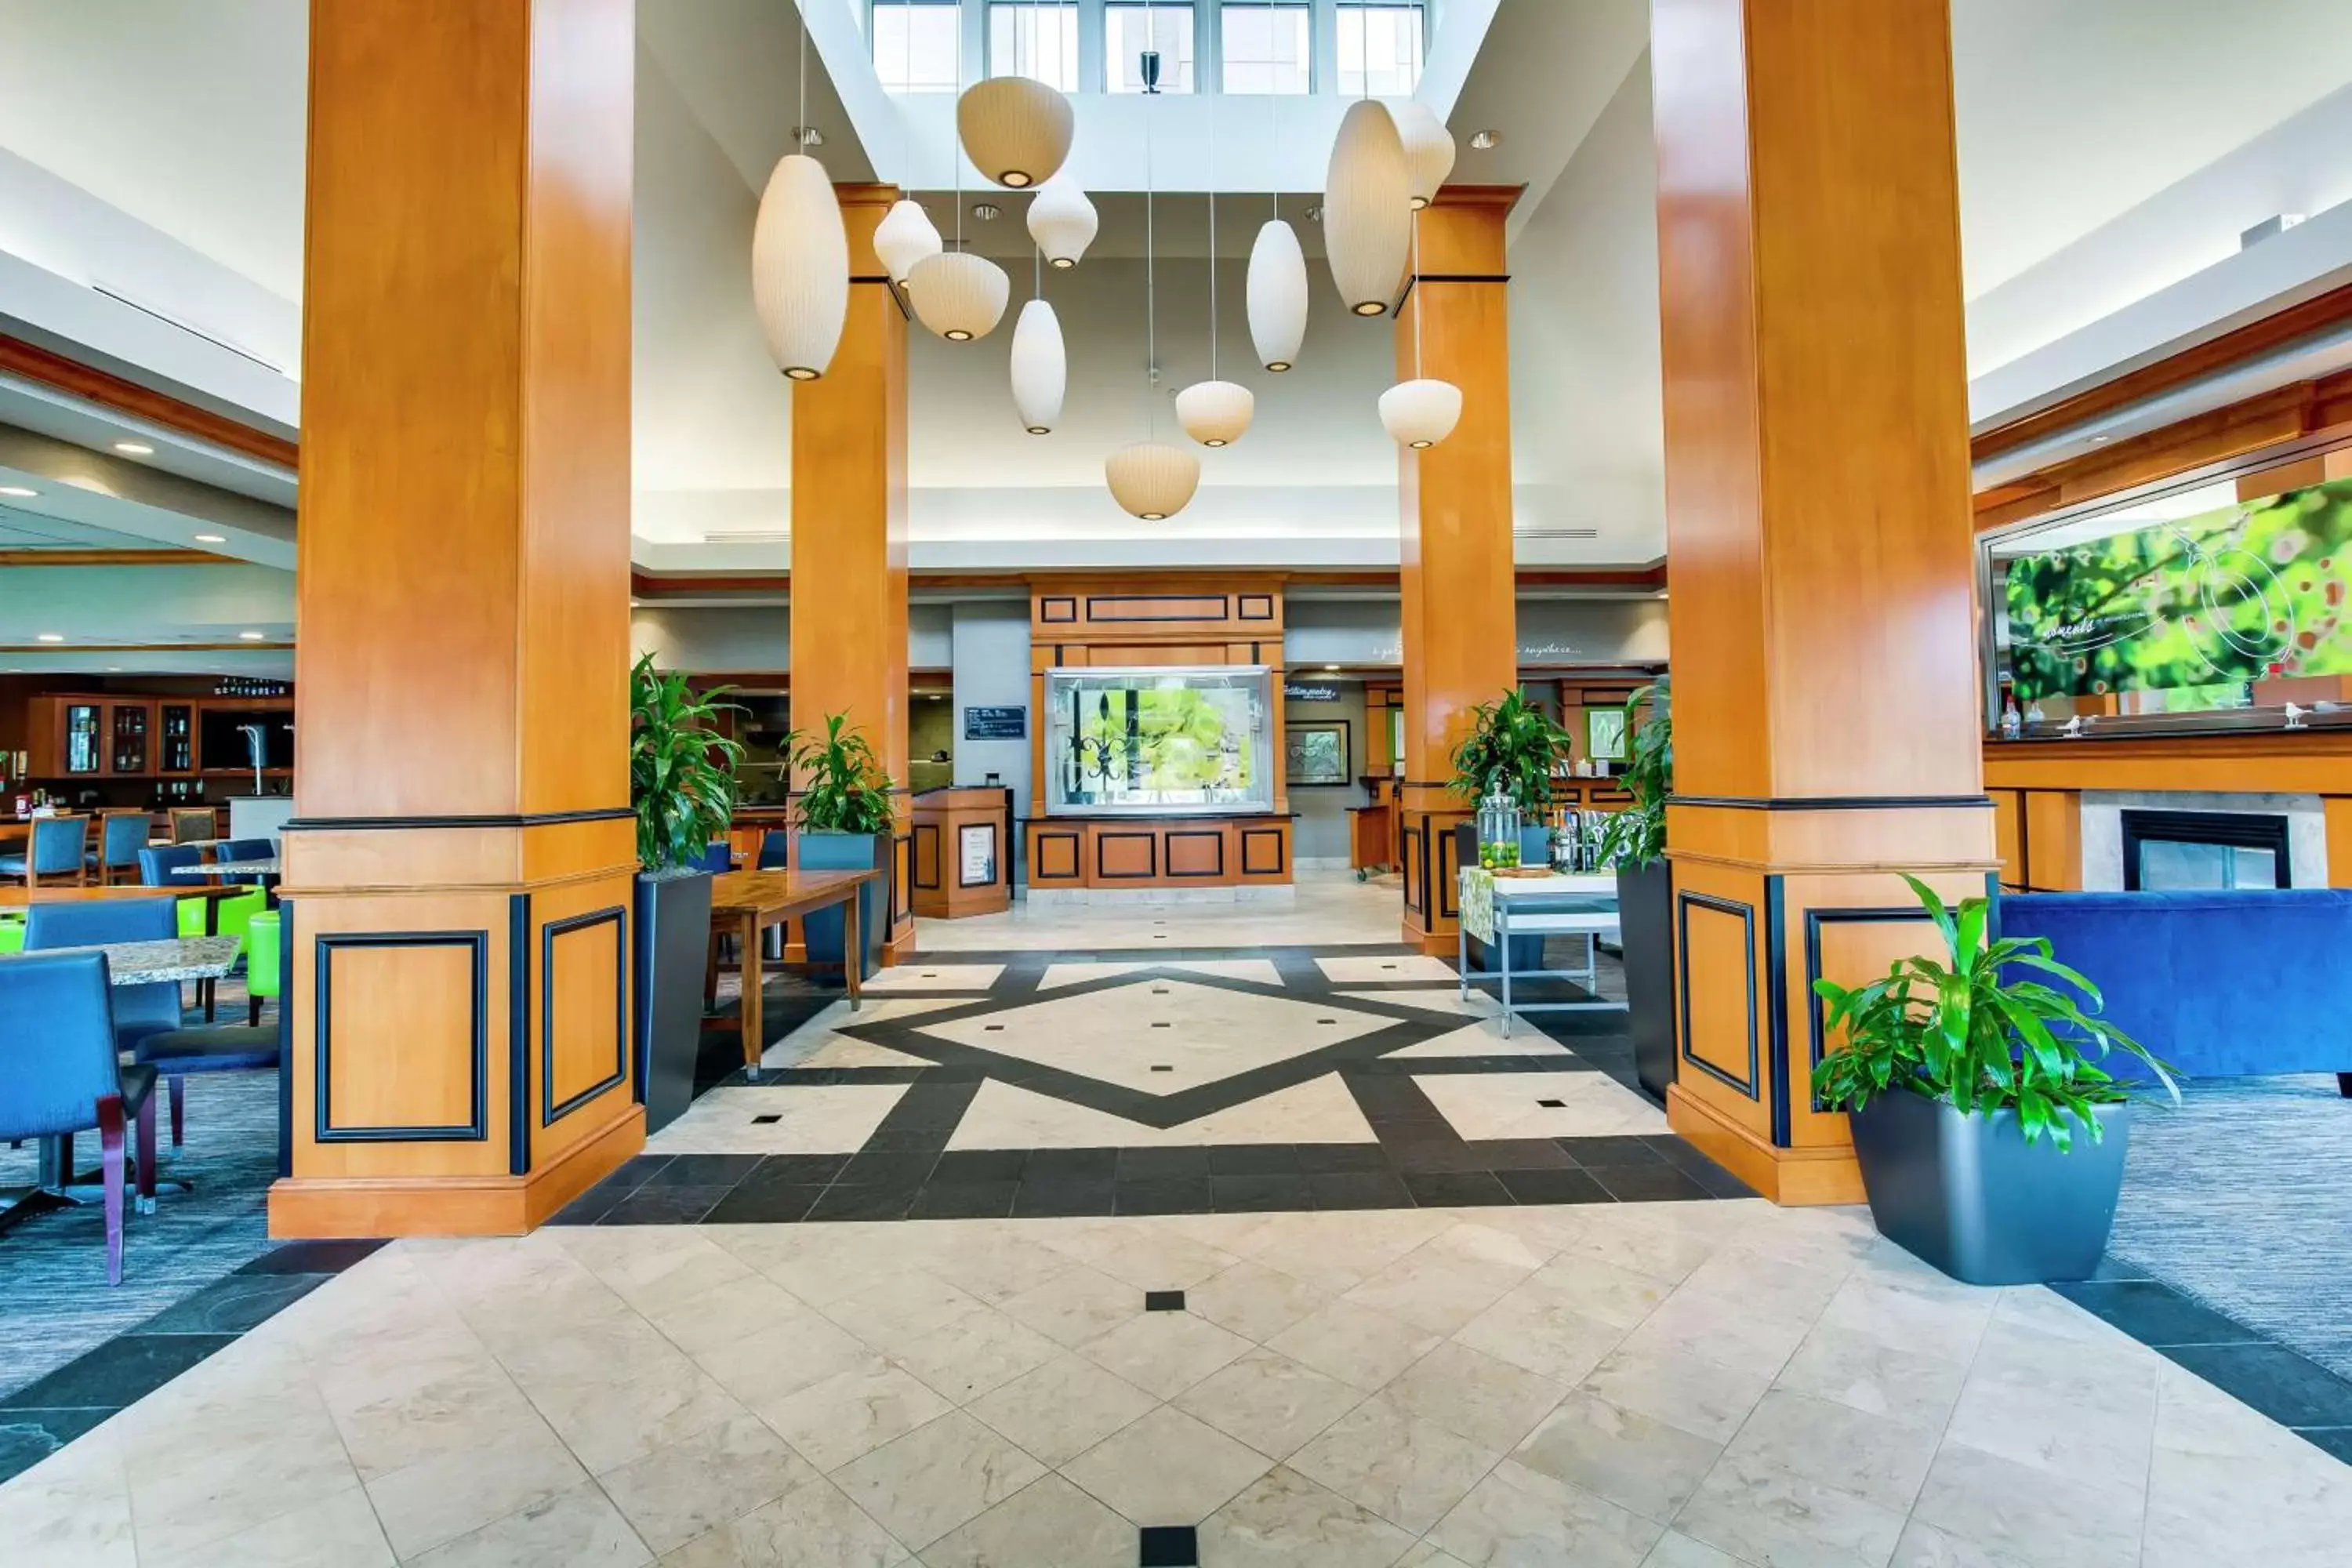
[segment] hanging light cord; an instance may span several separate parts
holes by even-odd
[[[799,26],[799,44],[796,123],[793,133],[795,142],[794,152],[799,153],[804,148],[807,125],[805,111],[805,73],[807,45],[807,25],[804,0],[800,0],[795,9]]]
[[[1426,301],[1420,297],[1418,291],[1423,285],[1419,228],[1423,210],[1416,210],[1412,213],[1412,284],[1415,344],[1414,375],[1417,380],[1423,377],[1422,344],[1423,341],[1423,323]]]
[[[1145,132],[1147,184],[1146,203],[1147,232],[1147,375],[1146,379],[1147,441],[1155,430],[1156,408],[1152,390],[1156,362],[1156,268],[1154,253],[1155,237],[1153,196],[1154,187],[1152,115],[1148,101],[1143,115]],[[1147,18],[1150,10],[1147,4]]]
[[[954,201],[956,226],[955,237],[958,250],[963,247],[963,205],[961,198],[961,177],[962,157],[957,136],[955,117],[952,113],[948,117],[950,132],[950,153],[954,184]],[[962,89],[963,41],[962,0],[956,0],[957,21],[956,33],[956,91],[960,99]]]
[[[1208,201],[1208,259],[1212,368],[1212,381],[1218,379],[1217,249],[1216,237],[1216,201],[1218,142],[1216,100],[1213,96],[1209,114],[1210,161]]]
[[[1278,95],[1275,89],[1272,58],[1274,53],[1273,34],[1275,27],[1275,0],[1266,0],[1268,32],[1267,96],[1269,102],[1269,149],[1279,146]],[[1279,193],[1275,182],[1270,178],[1271,217],[1279,220]]]

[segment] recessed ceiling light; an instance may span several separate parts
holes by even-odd
[[[113,673],[119,673],[122,671],[123,667],[116,666],[106,667],[107,672]]]
[[[42,643],[52,644],[62,643],[65,639],[62,634],[51,633],[37,634],[36,640]]]
[[[794,127],[793,132],[803,147],[816,147],[824,145],[824,137],[819,128],[812,125]]]
[[[27,499],[36,497],[38,492],[32,489],[21,486],[8,485],[0,487],[0,497]]]
[[[1323,668],[1328,672],[1337,672],[1341,667],[1337,664],[1326,664]]]
[[[2108,443],[2112,438],[2109,435],[2100,434],[2090,437],[2091,443],[2096,445]]]
[[[154,449],[152,446],[142,442],[125,440],[113,443],[114,449],[126,455],[136,456],[143,456],[152,455]]]
[[[1475,150],[1489,150],[1499,144],[1502,140],[1502,133],[1492,128],[1484,128],[1474,132],[1469,140],[1469,145]]]
[[[219,544],[227,542],[226,536],[215,533],[199,533],[193,536],[194,542],[209,544]]]
[[[992,221],[1001,216],[1002,207],[991,203],[982,202],[974,204],[971,210],[973,217],[980,221]]]
[[[1310,205],[1306,210],[1306,216],[1308,220],[1318,222],[1321,220],[1323,210],[1321,205]]]
[[[265,640],[265,633],[258,630],[246,630],[238,634],[240,639],[249,641],[260,641]]]

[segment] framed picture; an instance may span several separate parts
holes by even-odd
[[[1624,761],[1627,754],[1626,716],[1622,709],[1606,708],[1588,710],[1588,750],[1590,757],[1597,761]]]
[[[1349,721],[1292,721],[1286,726],[1286,783],[1291,785],[1342,785],[1350,782],[1351,726]]]

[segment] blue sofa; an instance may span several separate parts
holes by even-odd
[[[2352,1096],[2352,889],[2284,889],[2200,892],[2074,892],[2002,895],[1996,909],[2000,936],[2049,938],[2056,959],[2085,974],[2105,994],[2104,1017],[2194,1079],[2333,1071],[2346,1095]],[[2105,1064],[2119,1076],[2133,1076],[2127,1057],[2111,1055]]]

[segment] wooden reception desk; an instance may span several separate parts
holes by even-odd
[[[1194,888],[1289,887],[1292,883],[1292,816],[1283,813],[1155,816],[1115,815],[1041,816],[1024,822],[1029,885],[1033,892],[1064,889],[1159,890]]]
[[[912,797],[911,844],[913,909],[919,918],[950,919],[1004,911],[1011,904],[1013,870],[1011,858],[1012,792],[1004,787],[951,786],[918,793]]]

